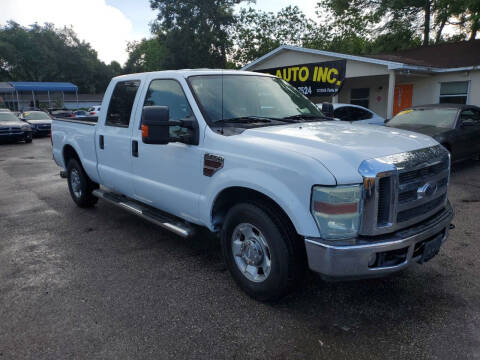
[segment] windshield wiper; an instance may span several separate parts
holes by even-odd
[[[215,121],[215,124],[234,123],[246,123],[244,124],[253,123],[260,123],[258,122],[265,123],[269,123],[273,121],[274,120],[279,120],[279,119],[257,116],[244,116],[240,117],[225,119]]]
[[[327,116],[308,114],[296,114],[298,115],[294,115],[283,117],[282,120],[294,120],[291,122],[295,122],[298,120],[315,120],[313,119],[322,120],[330,120],[330,118],[326,117]]]

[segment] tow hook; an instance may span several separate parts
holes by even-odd
[[[451,230],[455,229],[455,226],[452,222],[449,226],[449,230]]]

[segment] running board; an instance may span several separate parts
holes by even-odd
[[[149,206],[140,203],[117,194],[99,189],[92,191],[93,196],[103,199],[136,215],[144,219],[185,238],[192,236],[194,233],[194,229],[192,226]]]

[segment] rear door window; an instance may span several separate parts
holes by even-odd
[[[130,80],[128,81],[122,81],[117,83],[112,94],[107,113],[105,125],[107,126],[122,127],[127,127],[129,126],[132,110],[137,92],[140,85],[140,80]]]

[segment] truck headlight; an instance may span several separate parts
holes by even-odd
[[[354,237],[358,234],[360,224],[361,212],[362,188],[360,184],[358,185],[336,186],[314,186],[312,191],[311,204],[311,212],[317,224],[322,238],[327,239],[342,239]]]

